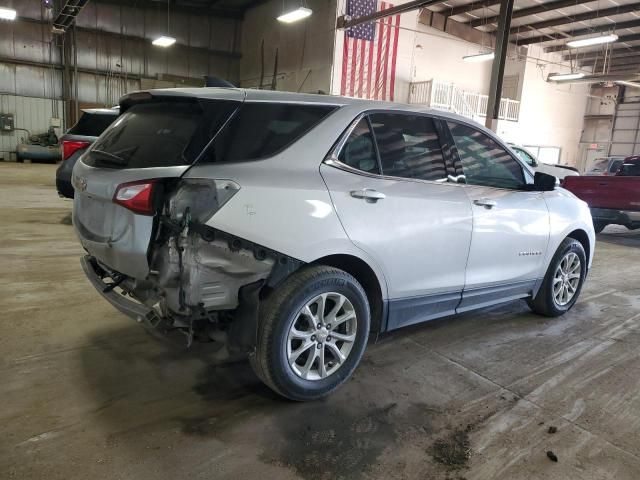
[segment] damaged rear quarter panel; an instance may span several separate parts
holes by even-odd
[[[203,177],[231,179],[240,185],[240,190],[217,212],[205,224],[211,227],[244,239],[306,263],[310,263],[328,255],[345,254],[360,258],[372,267],[378,278],[384,298],[386,298],[386,284],[381,270],[371,258],[353,244],[347,236],[339,220],[326,187],[317,168],[312,174],[297,169],[279,173],[270,166],[270,160],[237,164],[195,167],[186,176],[194,178]]]

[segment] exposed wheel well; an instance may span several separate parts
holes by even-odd
[[[375,273],[367,263],[357,257],[344,254],[337,254],[321,258],[311,263],[326,265],[341,269],[352,275],[363,287],[367,295],[371,311],[371,332],[380,332],[382,325],[384,310],[381,287]]]
[[[587,234],[584,230],[578,229],[568,234],[567,237],[573,238],[581,243],[585,251],[587,262],[588,263],[590,256],[590,245],[589,238]]]

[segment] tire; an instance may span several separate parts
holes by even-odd
[[[271,294],[261,306],[256,349],[249,357],[251,365],[259,378],[276,393],[294,401],[312,401],[326,396],[349,378],[361,360],[368,340],[370,325],[370,311],[367,297],[362,287],[353,276],[337,268],[318,265],[304,268],[291,275]],[[322,324],[328,328],[317,329],[321,301],[325,306]],[[332,344],[347,358],[339,362]],[[289,355],[304,350],[291,365]],[[338,340],[330,335],[352,338],[351,342]],[[342,322],[338,325],[329,325],[333,317]],[[295,339],[300,333],[310,337],[303,340]],[[345,298],[343,306],[334,311],[343,297]],[[321,351],[323,368],[319,367]],[[306,368],[312,354],[310,367]]]
[[[601,233],[608,224],[608,223],[601,221],[593,221],[595,233],[597,234]]]
[[[527,300],[528,305],[535,313],[550,317],[554,317],[561,316],[572,308],[579,296],[583,285],[587,270],[587,261],[584,249],[580,242],[572,238],[566,238],[560,245],[551,261],[540,288],[535,297]],[[565,303],[554,294],[553,285],[559,282],[557,281],[558,270],[565,259],[573,259],[572,255],[574,255],[580,260],[579,268],[575,268],[575,264],[568,264],[570,266],[565,269],[573,274],[579,273],[578,281],[572,283],[574,289],[573,294]],[[568,286],[567,293],[572,290]]]

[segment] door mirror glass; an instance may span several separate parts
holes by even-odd
[[[557,179],[555,176],[547,174],[537,171],[534,177],[534,191],[553,191],[557,183]]]

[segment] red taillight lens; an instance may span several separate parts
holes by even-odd
[[[154,215],[153,200],[153,191],[156,180],[144,180],[142,181],[132,182],[119,185],[117,188],[113,198],[113,202],[122,206],[136,213],[144,215]]]
[[[65,160],[72,156],[77,150],[86,148],[90,145],[89,142],[81,141],[63,141],[62,146],[63,160]]]

